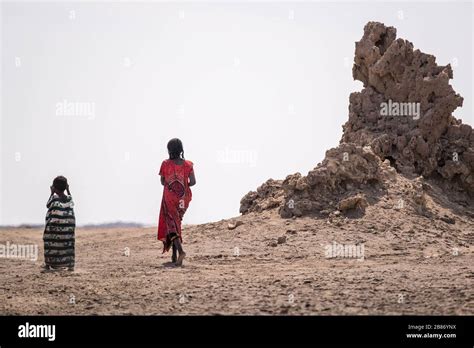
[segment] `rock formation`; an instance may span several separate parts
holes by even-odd
[[[248,212],[277,208],[283,218],[307,215],[326,215],[333,211],[339,211],[347,214],[353,211],[363,212],[366,206],[371,204],[385,194],[387,186],[400,175],[412,180],[412,202],[420,213],[425,209],[424,188],[428,182],[441,188],[452,201],[469,207],[474,196],[474,133],[471,127],[452,116],[452,112],[463,103],[463,98],[455,92],[449,82],[453,75],[452,66],[437,66],[435,57],[413,49],[413,44],[406,40],[396,37],[396,29],[377,22],[370,22],[365,26],[363,38],[356,43],[353,76],[364,84],[362,91],[351,93],[349,100],[349,119],[343,126],[343,135],[338,147],[328,150],[324,160],[306,176],[296,173],[281,181],[271,179],[242,198],[240,212],[244,214]]]

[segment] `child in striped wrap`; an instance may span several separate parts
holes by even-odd
[[[48,211],[46,217],[46,222],[43,239],[44,243],[44,254],[45,264],[44,269],[47,271],[65,268],[70,271],[74,271],[75,259],[75,227],[74,204],[69,190],[69,186],[66,177],[59,176],[54,179],[53,184],[50,188],[51,194],[47,204]],[[67,191],[67,195],[63,192]]]

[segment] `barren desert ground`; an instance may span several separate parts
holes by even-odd
[[[161,255],[161,243],[156,240],[155,228],[107,229],[76,229],[76,269],[73,273],[67,272],[40,273],[43,260],[42,229],[13,229],[0,231],[0,243],[39,244],[38,262],[0,258],[0,313],[10,315],[26,314],[51,315],[100,315],[131,314],[135,315],[232,314],[321,315],[371,314],[380,315],[403,314],[474,314],[473,267],[473,250],[468,241],[474,227],[472,219],[454,216],[455,224],[441,220],[410,216],[392,210],[390,221],[384,218],[385,210],[378,207],[369,207],[364,217],[355,220],[338,216],[326,219],[306,217],[295,219],[281,219],[274,210],[248,214],[238,218],[243,224],[232,230],[228,228],[229,220],[185,227],[183,233],[187,257],[182,268],[169,266],[170,254]],[[363,245],[364,257],[326,257],[326,246],[335,242],[348,245],[354,244]]]

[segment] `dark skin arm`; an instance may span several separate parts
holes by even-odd
[[[196,183],[195,174],[194,176],[194,171],[192,171],[189,176],[189,185],[190,187],[195,185]]]
[[[54,186],[50,186],[51,196],[55,193],[59,195],[59,196],[63,196],[64,194],[64,192],[61,192],[57,190]],[[71,195],[69,187],[69,185],[67,185],[66,190],[68,195]]]

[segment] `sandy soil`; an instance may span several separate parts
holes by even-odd
[[[161,255],[161,244],[155,238],[155,229],[77,229],[76,272],[40,273],[43,260],[42,229],[0,229],[0,243],[39,243],[39,256],[38,262],[0,258],[0,314],[138,314],[324,314],[329,315],[354,314],[474,314],[473,265],[472,233],[474,229],[473,220],[456,215],[454,224],[437,219],[407,215],[392,210],[387,220],[387,210],[370,206],[365,216],[359,219],[334,218],[328,219],[303,218],[286,220],[279,218],[274,210],[256,214],[252,213],[236,219],[244,223],[233,230],[228,229],[228,220],[196,226],[186,226],[184,230],[186,258],[183,268],[169,266],[170,254]],[[364,259],[345,257],[326,258],[326,245],[334,243],[364,245]],[[126,248],[131,252],[127,257]]]

